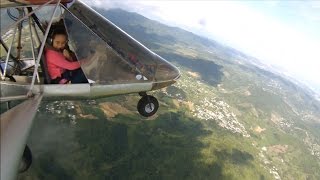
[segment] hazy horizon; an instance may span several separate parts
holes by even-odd
[[[239,50],[249,55],[257,58],[265,64],[279,67],[292,77],[310,86],[320,94],[320,75],[319,69],[320,65],[320,54],[316,52],[320,46],[320,27],[320,2],[312,1],[307,1],[303,2],[297,1],[288,2],[274,1],[261,2],[241,1],[134,1],[107,1],[95,0],[93,1],[83,0],[90,6],[107,9],[116,8],[121,8],[127,11],[135,12],[149,18],[171,26],[176,26],[194,33],[220,42],[226,45]]]

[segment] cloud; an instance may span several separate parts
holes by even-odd
[[[310,21],[320,21],[320,2],[318,1],[313,1],[305,3],[303,5],[299,6],[301,15],[305,18]]]
[[[313,1],[309,2],[311,7],[316,9],[320,9],[320,1]]]

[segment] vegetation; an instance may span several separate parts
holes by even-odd
[[[144,44],[179,67],[182,74],[181,79],[173,86],[154,93],[160,102],[159,112],[152,118],[143,118],[135,111],[139,97],[132,95],[114,97],[92,101],[73,102],[69,101],[43,102],[38,114],[28,142],[34,157],[33,165],[29,171],[19,176],[20,180],[53,179],[262,179],[320,179],[320,162],[319,133],[320,105],[308,93],[284,78],[252,65],[252,58],[232,49],[177,28],[165,26],[136,14],[118,10],[101,11],[108,18]],[[110,115],[103,107],[105,102],[110,109],[116,107],[116,113]]]

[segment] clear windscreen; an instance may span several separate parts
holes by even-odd
[[[69,13],[66,13],[64,18],[67,31],[68,31],[70,40],[69,44],[73,47],[76,55],[81,64],[82,69],[88,79],[92,80],[98,83],[116,84],[121,83],[130,83],[138,81],[135,76],[139,73],[134,66],[130,64],[99,37]]]
[[[174,79],[179,76],[179,72],[176,68],[132,38],[120,29],[85,5],[79,2],[75,2],[69,9],[71,13],[66,12],[64,18],[66,28],[69,34],[70,42],[73,47],[84,72],[88,78],[100,83],[129,83],[151,81],[166,81]]]

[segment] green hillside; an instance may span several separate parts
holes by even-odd
[[[103,15],[153,51],[178,66],[182,74],[178,82],[171,87],[150,93],[158,98],[160,107],[156,115],[150,118],[143,118],[136,112],[136,105],[139,99],[139,95],[128,95],[88,101],[59,101],[42,103],[28,142],[34,157],[33,164],[29,171],[18,176],[22,180],[68,179],[205,179],[320,179],[320,104],[306,91],[285,78],[259,67],[252,65],[252,58],[242,53],[213,41],[174,27],[169,27],[134,13],[130,13],[119,9],[106,11],[100,10]]]

